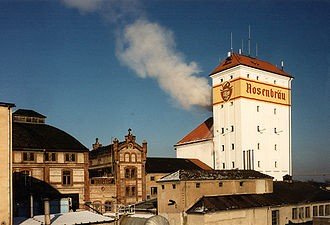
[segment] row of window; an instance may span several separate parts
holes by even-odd
[[[298,219],[309,218],[311,217],[310,212],[310,207],[308,206],[306,207],[292,208],[292,219]],[[330,214],[330,204],[325,205],[313,206],[313,216],[329,216]]]
[[[220,80],[221,83],[225,81],[224,80],[222,77]],[[275,85],[277,82],[277,80],[274,79],[273,82]],[[259,80],[259,76],[255,76],[255,79],[258,80]],[[250,78],[250,74],[247,74],[246,77],[249,78]],[[230,79],[233,79],[233,75],[230,75]]]
[[[67,186],[71,186],[73,183],[73,172],[74,171],[70,170],[65,169],[67,170],[62,170],[62,185]],[[32,175],[31,172],[32,171],[26,170],[22,171],[20,171],[20,173],[23,177],[25,186],[30,186],[31,184],[31,180],[33,179],[30,179]],[[15,179],[17,179],[16,177]]]
[[[274,161],[274,168],[278,168],[278,162],[276,161]],[[261,161],[257,161],[257,167],[260,168],[261,168]],[[235,163],[236,162],[232,161],[232,168],[235,169]],[[224,163],[222,163],[222,168],[225,169],[226,169],[226,164]]]
[[[273,110],[273,114],[276,115],[277,114],[277,110],[275,107]],[[260,112],[260,106],[258,105],[256,109],[257,112]]]
[[[34,162],[36,158],[35,155],[37,154],[33,152],[23,152],[23,161],[28,162]],[[48,152],[46,153],[44,153],[44,161],[49,162],[56,162],[57,160],[57,155],[56,153]],[[65,153],[65,158],[64,156],[65,162],[76,162],[76,154],[74,153]]]
[[[267,129],[263,128],[261,129],[259,125],[258,124],[257,128],[257,132],[262,133]],[[274,128],[274,133],[277,134],[281,133],[283,131],[280,131],[276,128]]]
[[[195,188],[201,188],[201,184],[202,183],[199,182],[195,183]],[[242,187],[243,187],[244,183],[244,181],[239,181],[239,186]],[[223,187],[224,183],[223,185],[223,182],[219,182],[218,185],[219,187]],[[176,189],[176,184],[172,184],[172,189]],[[162,190],[163,190],[165,189],[165,185],[161,185]],[[154,190],[152,189],[151,188],[151,193],[153,193],[152,191]],[[157,187],[156,189],[156,194],[157,192]]]
[[[128,153],[125,153],[124,156],[124,161],[127,162],[137,162],[137,157],[135,153],[130,153],[132,154]]]

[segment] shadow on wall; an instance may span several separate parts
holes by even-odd
[[[51,213],[61,213],[61,204],[63,204],[63,197],[70,197],[68,196],[64,196],[56,189],[49,184],[45,182],[30,176],[26,171],[21,172],[15,172],[13,175],[13,217],[30,217],[36,215],[40,215],[44,214],[44,199],[47,198],[50,200]],[[69,211],[69,206],[67,203],[67,207]],[[33,206],[33,210],[31,210],[31,206]]]

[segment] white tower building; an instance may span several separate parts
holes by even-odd
[[[272,176],[277,180],[282,180],[282,177],[287,174],[292,175],[291,138],[291,82],[293,77],[279,68],[267,62],[258,59],[243,55],[234,53],[229,53],[228,57],[216,67],[211,74],[213,90],[213,114],[214,120],[213,137],[215,164],[216,169],[253,169]]]

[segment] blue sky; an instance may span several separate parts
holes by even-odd
[[[151,68],[147,67],[140,70],[129,62],[143,56],[134,54],[133,49],[118,53],[119,41],[126,47],[124,31],[138,19],[143,16],[142,28],[149,27],[155,36],[143,34],[149,38],[164,39],[169,51],[162,49],[155,49],[166,58],[170,54],[175,54],[170,60],[178,60],[165,65],[183,65],[183,71],[196,69],[190,73],[199,81],[211,82],[208,75],[226,55],[230,47],[230,32],[233,32],[233,43],[234,51],[241,47],[241,40],[244,39],[244,47],[246,52],[249,24],[252,31],[252,55],[255,55],[255,44],[258,43],[258,57],[277,65],[284,59],[285,70],[294,76],[293,87],[292,123],[293,133],[293,159],[294,173],[330,173],[329,163],[330,159],[329,148],[330,144],[329,107],[330,48],[329,43],[330,1],[232,1],[194,0],[176,1],[172,0],[134,1],[136,5],[118,11],[104,7],[85,11],[77,6],[71,6],[65,1],[9,1],[1,0],[0,5],[0,91],[1,101],[12,102],[19,108],[33,109],[47,116],[48,123],[67,131],[89,148],[97,136],[103,144],[109,144],[113,137],[121,139],[127,134],[127,129],[131,127],[139,142],[147,139],[149,146],[149,156],[175,156],[173,145],[192,129],[211,115],[210,111],[194,106],[195,99],[187,106],[185,101],[179,103],[173,95],[178,90],[166,90],[167,84],[176,85],[177,81],[171,79],[178,71],[162,67],[163,73],[153,76]],[[161,62],[152,60],[145,63],[158,64]],[[121,19],[114,21],[113,17],[123,15]]]

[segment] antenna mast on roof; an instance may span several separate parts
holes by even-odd
[[[244,52],[244,40],[242,38],[241,45],[241,51],[243,55]]]
[[[258,57],[258,44],[256,42],[256,57]]]
[[[248,53],[249,57],[251,52],[250,51],[251,40],[251,36],[250,32],[251,34],[250,29],[250,24],[248,27],[249,32],[248,43]]]
[[[232,35],[232,31],[231,34],[231,41],[230,39],[231,43],[231,53],[233,53],[233,48]]]

